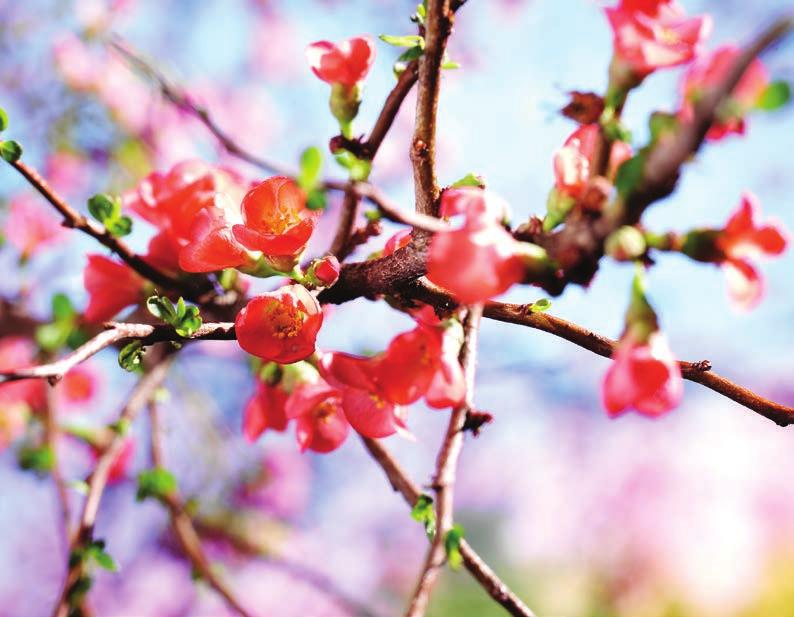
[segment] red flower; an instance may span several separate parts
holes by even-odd
[[[96,383],[97,377],[94,372],[83,365],[79,365],[68,371],[58,386],[58,390],[66,404],[73,406],[81,406],[90,401],[96,393],[97,387]]]
[[[195,214],[188,233],[189,241],[179,252],[179,267],[188,272],[208,272],[254,264],[254,259],[245,248],[234,238],[231,221],[235,219],[233,205],[226,195],[216,195],[214,205],[206,207]]]
[[[89,295],[89,303],[84,313],[85,320],[92,323],[106,321],[110,319],[127,306],[136,304],[142,300],[145,281],[136,273],[126,265],[104,256],[94,254],[88,256],[88,262],[83,274],[84,285]]]
[[[338,44],[334,44],[328,41],[321,41],[313,43],[306,48],[306,56],[313,73],[322,80],[330,84],[339,83],[349,87],[356,85],[366,77],[374,60],[375,54],[375,45],[373,40],[366,36],[357,36],[343,41]]]
[[[305,383],[296,387],[286,404],[286,411],[288,418],[296,420],[296,436],[302,452],[308,449],[325,454],[336,449],[345,441],[349,431],[349,425],[342,408],[342,392],[321,380],[315,383]]]
[[[472,228],[467,226],[457,230],[437,233],[432,239],[428,255],[427,276],[429,280],[452,293],[458,301],[464,304],[480,303],[499,295],[524,278],[525,272],[524,262],[517,252],[517,244],[510,234],[496,223]]]
[[[24,196],[18,196],[11,200],[8,216],[5,225],[4,234],[10,244],[20,252],[22,259],[27,259],[48,245],[62,240],[65,231],[59,219],[52,211],[32,197]]]
[[[231,225],[242,221],[238,206],[245,192],[246,184],[238,175],[226,169],[213,167],[201,161],[186,161],[176,165],[166,174],[155,172],[146,177],[136,189],[123,195],[124,205],[161,230],[155,252],[150,248],[150,263],[173,266],[175,261],[171,254],[176,253],[176,262],[183,270],[191,272],[207,272],[252,263],[253,259],[231,234]]]
[[[620,0],[618,6],[604,8],[613,31],[615,54],[629,65],[640,78],[659,68],[671,67],[689,62],[697,55],[699,46],[709,36],[712,26],[712,21],[709,15],[688,18],[679,4],[673,0]]]
[[[286,414],[285,407],[287,400],[287,394],[278,385],[272,385],[259,381],[256,390],[245,406],[243,418],[243,433],[247,441],[252,443],[267,429],[283,432],[286,428],[288,420]]]
[[[431,407],[439,408],[459,405],[465,395],[465,384],[462,369],[457,359],[459,342],[445,335],[446,329],[441,325],[433,325],[420,321],[415,329],[396,336],[383,354],[370,358],[336,352],[325,354],[321,361],[321,372],[327,381],[342,391],[342,405],[348,421],[359,433],[372,438],[384,437],[405,429],[405,406],[424,396]]]
[[[757,225],[756,221],[760,209],[757,198],[750,192],[744,194],[737,209],[730,217],[725,227],[717,237],[717,245],[724,258],[722,264],[726,274],[731,296],[739,307],[746,310],[753,308],[760,300],[763,294],[763,283],[760,275],[748,259],[763,255],[770,256],[782,254],[787,245],[787,239],[781,227],[774,224]]]
[[[732,92],[727,113],[720,114],[707,133],[707,139],[716,141],[731,133],[745,134],[745,114],[756,106],[770,82],[768,73],[760,60],[755,59],[749,66]],[[685,121],[691,120],[695,105],[707,89],[715,87],[727,76],[741,52],[738,47],[731,45],[721,47],[705,58],[696,62],[687,72],[683,78],[682,87],[683,104],[680,114]]]
[[[323,316],[319,303],[302,285],[290,285],[273,292],[263,294],[254,298],[241,310],[236,319],[236,330],[239,346],[247,352],[266,360],[286,364],[305,359],[315,351],[316,336],[322,324]]]
[[[613,361],[604,379],[602,390],[603,403],[609,415],[615,417],[632,408],[644,415],[655,417],[671,410],[679,404],[683,393],[683,383],[679,366],[663,335],[657,331],[652,333],[645,344],[637,343],[631,335],[624,336],[619,343],[612,357]]]
[[[389,238],[385,244],[382,252],[382,256],[387,256],[392,254],[397,250],[406,246],[411,242],[411,229],[404,229],[397,232]]]
[[[600,130],[598,124],[581,125],[566,140],[563,147],[556,152],[554,158],[554,169],[556,186],[559,191],[575,198],[581,197],[586,189],[591,176],[590,166],[594,156]],[[613,143],[609,161],[607,175],[609,179],[613,179],[619,166],[633,155],[631,148],[627,143],[618,141]]]
[[[243,224],[237,224],[233,226],[234,237],[246,248],[262,252],[266,255],[277,256],[295,256],[302,252],[314,229],[318,214],[306,208],[306,198],[304,193],[289,177],[275,176],[264,181],[249,191],[243,199],[241,208]]]

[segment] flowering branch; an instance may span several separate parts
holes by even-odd
[[[465,539],[460,540],[460,549],[464,566],[490,596],[515,617],[535,617],[534,613],[528,608],[490,568],[471,547]],[[383,470],[394,491],[400,493],[409,506],[413,507],[421,495],[421,490],[408,476],[393,456],[378,440],[362,437],[365,448]]]
[[[124,436],[118,430],[99,457],[93,471],[87,481],[88,489],[77,529],[70,544],[71,549],[68,570],[62,590],[53,613],[54,617],[66,617],[70,610],[70,600],[84,579],[82,560],[71,558],[74,551],[91,543],[98,510],[112,465],[124,447]],[[171,355],[164,355],[156,360],[151,368],[139,381],[131,393],[119,416],[119,425],[129,425],[146,405],[167,375],[172,359]]]
[[[53,385],[62,379],[68,371],[105,348],[126,340],[136,339],[147,345],[159,342],[197,340],[235,340],[234,323],[204,323],[191,337],[184,337],[178,334],[172,326],[114,322],[106,323],[107,329],[97,335],[68,355],[55,362],[34,367],[0,371],[0,383],[31,378],[47,379]]]
[[[179,291],[187,298],[192,300],[198,299],[202,290],[193,285],[185,283],[168,275],[153,267],[131,249],[126,243],[114,236],[102,226],[84,216],[67,203],[61,196],[57,194],[37,171],[20,160],[9,163],[64,217],[64,226],[77,229],[91,236],[119,256],[125,263],[142,276],[165,289]]]
[[[459,358],[464,371],[466,383],[466,395],[463,404],[453,409],[445,436],[438,454],[435,473],[432,486],[436,494],[436,511],[437,529],[431,545],[427,553],[423,569],[406,615],[408,617],[420,617],[425,614],[431,593],[446,559],[445,542],[447,534],[453,526],[454,490],[457,463],[463,444],[463,428],[468,411],[472,409],[478,333],[483,309],[482,305],[475,305],[468,308],[464,323],[464,339]]]
[[[162,495],[162,500],[168,511],[172,529],[185,555],[193,568],[226,602],[233,611],[242,617],[252,616],[240,603],[226,585],[214,571],[202,545],[200,537],[197,532],[178,492],[175,490]],[[155,468],[164,468],[158,405],[149,400],[150,428],[150,451],[152,462]]]

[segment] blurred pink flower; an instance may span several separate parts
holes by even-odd
[[[9,213],[3,230],[7,241],[21,253],[22,259],[26,259],[50,245],[61,241],[65,235],[65,231],[57,215],[37,197],[25,194],[12,197]]]

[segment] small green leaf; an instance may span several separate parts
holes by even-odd
[[[462,66],[459,62],[447,59],[441,63],[440,68],[444,70],[453,70],[458,69]]]
[[[47,445],[36,447],[26,446],[21,448],[18,454],[18,461],[21,469],[33,471],[39,474],[46,474],[52,470],[55,460],[55,455],[52,449]]]
[[[75,480],[68,483],[67,486],[72,489],[79,494],[85,496],[87,495],[89,490],[89,486],[87,482],[83,480]]]
[[[552,306],[552,302],[548,298],[543,298],[536,301],[530,305],[530,312],[534,313],[543,312],[547,311]]]
[[[0,156],[9,163],[15,163],[21,158],[23,151],[23,147],[16,141],[10,140],[6,141],[0,142]]]
[[[775,110],[785,105],[791,99],[791,88],[790,84],[784,81],[776,81],[769,85],[762,94],[756,106],[759,109],[767,111]]]
[[[1,132],[7,129],[8,125],[8,117],[6,111],[2,108],[0,108],[0,132]]]
[[[408,65],[411,62],[421,57],[424,51],[422,47],[418,46],[410,48],[404,52],[398,57],[393,66],[393,71],[398,78],[406,69]]]
[[[173,325],[177,318],[175,307],[169,299],[158,295],[153,295],[146,299],[146,307],[153,316],[169,324]]]
[[[61,321],[70,319],[76,315],[76,311],[68,296],[62,293],[57,293],[53,295],[51,302],[54,321]]]
[[[436,532],[436,514],[433,505],[433,498],[425,494],[419,496],[413,507],[411,513],[412,518],[418,522],[423,523],[426,534],[428,539],[432,540]]]
[[[460,544],[465,532],[464,528],[459,524],[455,524],[446,534],[444,540],[444,545],[449,565],[454,570],[459,569],[463,562],[463,558],[460,549]]]
[[[371,169],[371,162],[363,159],[356,159],[349,171],[350,180],[364,182],[368,180]]]
[[[149,498],[162,499],[174,493],[177,488],[177,481],[171,472],[164,468],[160,467],[156,467],[151,469],[143,471],[138,475],[138,486],[135,498],[139,501]]]
[[[109,553],[104,550],[105,544],[103,540],[96,540],[86,548],[86,556],[91,558],[99,567],[111,572],[116,572],[118,569],[115,562]]]
[[[87,203],[89,212],[96,220],[104,224],[108,220],[116,219],[120,213],[120,204],[110,196],[106,194],[97,194],[88,199]]]
[[[380,211],[376,209],[368,209],[364,211],[364,216],[366,220],[372,222],[376,222],[382,220],[382,215]]]
[[[452,184],[449,188],[473,187],[485,188],[485,182],[482,176],[477,175],[471,172],[466,175]]]
[[[130,421],[126,418],[122,418],[108,425],[109,429],[121,436],[125,436],[128,432],[130,428]]]
[[[424,49],[424,38],[417,35],[409,35],[399,36],[382,34],[378,37],[387,44],[399,47],[411,47],[418,46]]]
[[[128,235],[132,232],[133,223],[131,218],[127,216],[121,216],[114,219],[106,220],[105,225],[108,232],[115,237],[122,237]]]
[[[177,302],[176,309],[176,317],[180,320],[185,317],[187,311],[187,307],[183,297],[180,297]]]
[[[56,321],[56,322],[42,325],[37,327],[34,334],[36,342],[42,350],[51,352],[56,351],[66,344],[71,332],[71,323],[63,321]]]
[[[202,325],[203,321],[199,314],[199,309],[194,306],[189,306],[186,313],[175,326],[176,333],[183,337],[188,338],[194,335]]]
[[[548,233],[564,222],[566,218],[573,208],[576,202],[574,198],[560,191],[556,188],[552,188],[547,199],[547,213],[543,221],[543,230]]]
[[[306,205],[309,210],[321,210],[325,208],[327,204],[326,192],[318,187],[308,192]]]
[[[312,146],[303,151],[300,158],[300,168],[297,180],[298,184],[304,191],[309,192],[313,190],[317,185],[321,176],[323,161],[323,155],[319,148]]]
[[[621,196],[625,196],[632,192],[642,179],[645,162],[645,156],[642,152],[626,161],[619,167],[616,176],[615,186]]]
[[[143,358],[144,348],[141,341],[137,340],[128,344],[121,349],[119,353],[118,360],[120,367],[128,371],[133,371],[141,367]]]

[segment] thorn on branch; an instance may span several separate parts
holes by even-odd
[[[487,412],[476,410],[468,410],[464,423],[461,429],[462,432],[470,431],[474,437],[478,437],[481,429],[486,424],[490,424],[494,419],[493,415]]]

